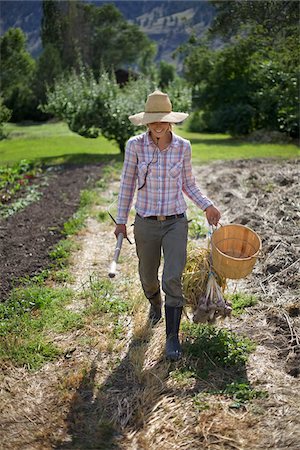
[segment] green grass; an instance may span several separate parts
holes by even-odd
[[[25,158],[29,160],[40,160],[47,164],[76,163],[85,162],[108,161],[112,159],[122,160],[117,144],[108,140],[101,136],[95,140],[82,137],[70,131],[66,124],[58,122],[36,125],[6,124],[6,128],[9,133],[9,138],[0,142],[0,158],[1,164],[6,163],[12,164]],[[236,139],[224,134],[210,134],[194,133],[187,131],[185,127],[175,127],[175,132],[191,141],[193,150],[193,161],[198,162],[204,162],[221,159],[266,158],[294,158],[299,157],[299,148],[293,144],[265,144],[251,143]]]
[[[0,303],[0,359],[3,361],[9,361],[18,366],[26,366],[28,369],[35,370],[42,366],[45,362],[53,360],[60,356],[62,351],[55,345],[51,341],[49,337],[50,332],[62,333],[83,327],[83,321],[81,315],[64,308],[71,301],[74,294],[71,290],[60,288],[51,288],[32,283],[26,287],[17,288],[12,291],[8,300],[4,303]]]
[[[10,163],[24,159],[31,160],[41,160],[46,163],[56,164],[67,163],[93,162],[115,158],[119,155],[119,150],[117,144],[107,140],[103,136],[96,139],[88,139],[71,132],[66,124],[60,123],[50,123],[38,125],[27,125],[7,124],[6,128],[9,133],[9,138],[0,142],[0,158],[1,164],[6,163]]]
[[[183,127],[174,128],[179,135],[191,141],[193,158],[194,162],[205,162],[213,160],[241,159],[260,158],[299,158],[299,146],[292,144],[280,144],[254,143],[246,142],[241,139],[237,139],[225,134],[208,134],[189,132]]]
[[[89,305],[86,311],[87,315],[101,315],[104,313],[111,313],[117,315],[129,312],[129,306],[128,302],[121,299],[114,294],[113,289],[113,284],[109,280],[95,279],[91,279],[89,285],[88,289],[85,290],[85,296],[89,301]]]

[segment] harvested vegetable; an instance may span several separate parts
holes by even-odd
[[[189,248],[188,251],[187,263],[183,275],[183,292],[186,300],[187,306],[191,307],[193,314],[193,321],[196,323],[214,322],[217,317],[225,317],[230,315],[231,311],[231,307],[225,300],[223,295],[226,285],[226,279],[218,274],[213,270],[209,248]]]

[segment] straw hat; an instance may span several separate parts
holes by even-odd
[[[188,114],[180,112],[172,112],[172,105],[169,98],[167,94],[165,94],[158,90],[156,90],[148,96],[145,106],[145,111],[134,115],[129,116],[129,120],[135,125],[145,125],[149,123],[160,122],[178,123],[181,122],[188,117]]]

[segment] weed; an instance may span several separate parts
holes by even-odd
[[[12,341],[6,338],[2,344],[0,344],[0,360],[5,361],[10,361],[17,366],[23,366],[30,370],[37,370],[46,362],[54,360],[61,355],[62,352],[53,344],[51,342],[47,342],[37,336],[36,339],[24,339],[17,337]]]
[[[201,412],[209,409],[209,404],[205,399],[203,396],[203,394],[198,394],[193,397],[193,404],[195,408],[198,412]]]
[[[97,201],[98,196],[96,192],[93,190],[86,190],[88,189],[81,191],[80,198],[80,208],[84,208],[89,207],[96,203]]]
[[[194,378],[197,378],[197,373],[192,369],[188,367],[178,367],[180,368],[176,368],[174,371],[170,372],[170,376],[175,380],[181,383]]]
[[[114,325],[113,330],[112,332],[114,337],[117,339],[121,339],[123,338],[125,334],[125,330],[124,325],[119,319],[115,319],[113,325]]]
[[[228,384],[222,389],[214,390],[210,390],[208,393],[212,395],[222,395],[233,400],[233,404],[232,402],[228,407],[238,409],[242,407],[247,403],[255,399],[266,398],[268,395],[267,391],[263,390],[257,390],[251,387],[247,379],[242,379],[244,380],[239,380],[232,382]]]
[[[74,244],[71,240],[67,239],[63,240],[61,240],[53,249],[49,254],[50,258],[54,261],[55,265],[55,266],[63,268],[69,258],[71,252],[74,248]]]
[[[85,297],[90,299],[91,305],[87,309],[85,313],[95,315],[95,314],[108,313],[117,314],[124,313],[128,312],[129,308],[128,303],[121,299],[116,296],[113,292],[113,287],[110,281],[104,280],[99,280],[90,280],[90,288],[85,291]]]
[[[18,288],[12,291],[10,298],[4,303],[0,303],[0,334],[2,338],[0,345],[0,357],[4,360],[9,360],[17,365],[23,365],[32,369],[37,369],[46,361],[52,360],[62,353],[54,344],[48,342],[47,333],[54,330],[59,333],[74,329],[80,328],[84,325],[81,315],[65,308],[65,306],[71,299],[73,294],[71,290],[65,289],[55,289],[33,284],[23,288]]]
[[[207,368],[217,367],[226,368],[240,365],[245,363],[249,354],[254,348],[254,344],[246,337],[243,338],[228,330],[224,329],[218,329],[212,325],[194,324],[184,322],[182,328],[185,335],[185,343],[184,345],[186,353],[192,357],[198,358],[206,363]]]
[[[245,310],[246,308],[251,307],[257,304],[257,300],[255,296],[243,293],[237,293],[233,294],[230,294],[226,295],[226,298],[231,304],[233,312],[233,315],[239,315],[246,311]]]
[[[266,391],[261,391],[251,388],[248,381],[236,381],[227,385],[226,388],[221,392],[224,394],[229,396],[229,397],[234,399],[237,403],[241,404],[254,399],[259,398],[266,398],[268,394]]]
[[[106,211],[101,211],[99,212],[98,212],[97,216],[97,220],[100,222],[104,222],[109,219],[109,216]]]
[[[64,223],[63,231],[65,235],[70,236],[76,234],[78,231],[84,227],[85,221],[87,217],[85,210],[81,209],[79,209],[68,221]]]
[[[21,285],[26,286],[30,284],[42,285],[47,278],[49,277],[50,273],[50,269],[44,269],[39,273],[31,277],[28,274],[27,276],[18,278],[18,284],[23,284]]]
[[[115,180],[119,180],[120,176],[120,172],[122,165],[122,163],[112,160],[109,165],[105,165],[102,170],[102,176],[100,180],[96,183],[96,185],[100,190],[105,191],[107,188],[109,182],[111,182]]]

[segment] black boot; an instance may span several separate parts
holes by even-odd
[[[149,299],[150,304],[149,319],[150,323],[151,321],[151,325],[156,325],[160,320],[162,316],[161,309],[162,301],[160,292],[159,292]]]
[[[175,307],[165,306],[166,322],[166,358],[170,360],[174,361],[178,360],[181,356],[182,352],[180,344],[178,335],[181,318],[182,311],[182,307]]]

